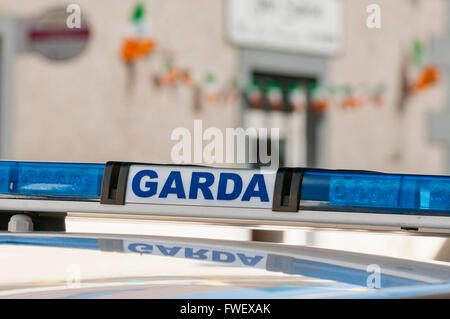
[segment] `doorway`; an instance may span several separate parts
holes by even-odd
[[[275,85],[281,94],[282,105],[276,109],[271,106],[266,93],[259,108],[260,111],[264,112],[266,117],[272,118],[281,114],[286,120],[294,116],[295,112],[292,108],[289,102],[289,93],[291,88],[296,86],[304,88],[306,96],[306,106],[304,112],[304,124],[296,134],[300,134],[304,136],[306,146],[303,151],[305,159],[304,163],[309,167],[317,167],[319,164],[320,125],[323,120],[323,114],[312,111],[311,104],[312,96],[311,92],[313,87],[317,85],[317,79],[313,77],[298,75],[291,75],[257,70],[251,73],[252,83],[257,83],[262,92],[266,92]],[[293,136],[286,135],[280,138],[280,143],[279,152],[280,156],[279,160],[280,166],[284,166],[286,162],[288,147],[285,145],[290,144],[286,141],[290,139],[296,140]],[[245,107],[247,111],[253,108],[248,99],[244,97]],[[261,162],[251,165],[254,167],[262,167]],[[267,141],[269,147],[271,141]],[[257,141],[258,146],[260,141]]]

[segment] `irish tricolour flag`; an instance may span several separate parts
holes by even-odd
[[[144,57],[145,57],[154,50],[156,44],[151,32],[150,25],[146,16],[145,6],[142,4],[138,4],[134,6],[127,32],[127,36],[125,38],[122,46],[121,55],[124,61],[128,62],[132,62]]]

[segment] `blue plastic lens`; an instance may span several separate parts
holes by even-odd
[[[369,206],[382,207],[394,207],[398,201],[400,185],[400,178],[394,177],[381,178],[373,176],[355,176],[351,177],[347,176],[339,176],[330,178],[329,203],[336,206],[343,205]]]
[[[79,197],[99,198],[104,168],[104,164],[84,164],[62,163],[44,163],[22,162],[0,162],[0,194],[19,195],[54,196]]]
[[[323,207],[362,208],[395,212],[450,211],[450,177],[437,176],[404,175],[373,173],[345,173],[329,171],[306,171],[303,178],[301,201],[307,201],[308,205]]]

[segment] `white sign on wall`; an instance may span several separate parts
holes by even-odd
[[[342,42],[342,7],[341,0],[228,0],[228,35],[232,42],[243,47],[260,47],[265,48],[324,55],[332,55],[339,52]]]

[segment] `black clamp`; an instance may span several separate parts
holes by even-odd
[[[129,170],[131,163],[125,162],[107,162],[105,166],[103,177],[101,192],[100,203],[104,204],[125,205],[125,196],[128,176]]]
[[[304,168],[292,168],[280,167],[277,172],[276,175],[272,205],[272,211],[289,212],[298,212],[299,206],[300,206],[301,188],[303,178]]]

